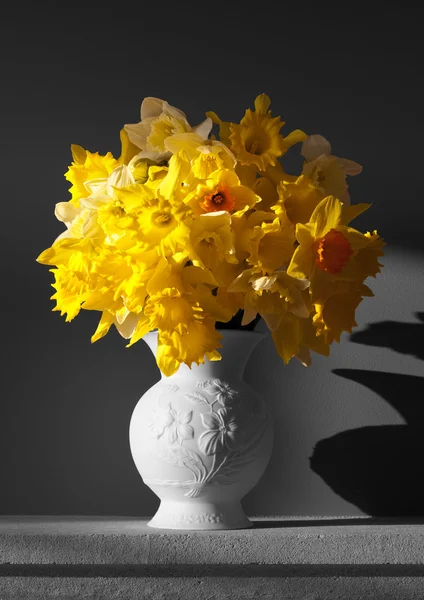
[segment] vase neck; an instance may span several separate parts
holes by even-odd
[[[255,347],[261,340],[265,338],[265,334],[260,332],[225,329],[221,330],[222,338],[221,342],[222,348],[218,349],[222,356],[221,361],[210,361],[206,358],[204,364],[197,365],[193,363],[191,368],[184,364],[181,364],[179,369],[172,377],[167,377],[161,374],[162,378],[168,380],[181,377],[199,379],[215,378],[232,379],[242,379],[247,362]],[[156,356],[157,346],[157,332],[150,332],[143,338],[150,348],[153,354]]]

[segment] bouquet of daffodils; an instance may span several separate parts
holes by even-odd
[[[280,132],[285,122],[271,115],[269,97],[263,93],[254,100],[254,110],[248,109],[239,123],[226,122],[210,111],[199,126],[191,127],[184,113],[161,99],[148,97],[141,104],[141,122],[125,125],[120,133],[122,150],[119,158],[93,153],[76,145],[71,146],[73,162],[64,177],[71,182],[71,200],[56,204],[55,215],[67,228],[37,259],[40,263],[52,266],[55,307],[70,322],[82,309],[100,311],[101,319],[91,341],[100,340],[113,325],[131,346],[152,330],[158,330],[157,365],[167,377],[177,371],[182,362],[189,366],[220,358],[220,324],[237,322],[244,329],[260,315],[272,334],[277,351],[286,364],[294,356],[305,365],[310,364],[310,350],[328,356],[330,344],[355,325],[355,311],[363,296],[374,295],[364,283],[366,278],[378,274],[384,243],[377,233],[362,233],[350,226],[351,221],[371,205],[350,203],[346,178],[362,171],[357,163],[332,155],[330,144],[324,137],[296,130],[285,136]],[[282,160],[288,149],[297,144],[304,161],[301,174],[286,173]]]

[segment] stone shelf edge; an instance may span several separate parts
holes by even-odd
[[[16,566],[84,565],[120,567],[166,565],[178,567],[225,565],[255,565],[273,568],[279,566],[355,566],[424,565],[424,519],[376,519],[364,517],[341,518],[327,517],[297,517],[253,518],[254,527],[250,529],[208,532],[159,530],[148,527],[146,519],[111,517],[7,516],[0,518],[0,569]]]

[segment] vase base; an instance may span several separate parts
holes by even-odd
[[[253,526],[252,523],[245,514],[239,502],[229,504],[201,503],[191,503],[171,501],[162,501],[158,510],[152,519],[148,522],[148,526],[153,528],[183,530],[219,530],[248,528]]]

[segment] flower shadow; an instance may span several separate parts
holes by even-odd
[[[349,502],[357,506],[366,514],[374,516],[387,516],[424,515],[424,482],[421,475],[424,452],[424,377],[349,369],[336,369],[334,374],[358,382],[375,391],[398,411],[407,420],[405,425],[386,425],[363,427],[342,432],[317,443],[310,459],[311,469],[323,479],[336,493]]]
[[[356,332],[350,336],[350,341],[360,344],[390,348],[397,352],[414,356],[424,361],[424,312],[419,312],[414,314],[421,323],[407,323],[391,321],[386,321],[369,324],[366,329]]]
[[[317,443],[310,458],[310,468],[324,480],[335,493],[361,509],[365,514],[376,517],[424,516],[424,480],[421,475],[424,453],[424,377],[403,374],[355,369],[334,369],[336,375],[358,383],[372,390],[392,406],[405,419],[405,424],[370,426],[344,431]],[[385,347],[423,359],[424,324],[386,321],[369,325],[367,329],[351,336],[352,341],[369,345]],[[423,322],[424,314],[418,313],[417,317]]]

